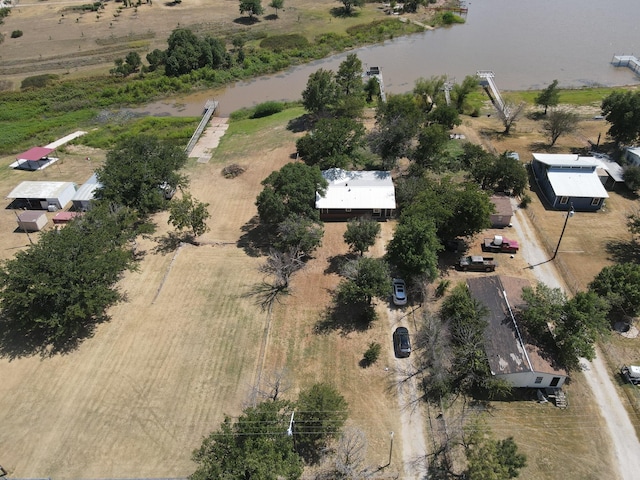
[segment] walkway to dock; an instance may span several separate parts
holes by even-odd
[[[632,55],[614,55],[611,63],[618,67],[625,66],[629,68],[638,75],[640,75],[640,60]]]
[[[194,147],[189,157],[196,157],[198,163],[208,163],[211,158],[213,153],[218,146],[221,138],[223,137],[228,127],[228,119],[220,117],[213,117],[210,122],[208,127],[204,133],[200,137],[197,143]]]
[[[204,111],[203,116],[197,128],[191,138],[185,149],[188,156],[196,144],[200,136],[204,130],[210,119],[213,114],[218,106],[218,102],[213,100],[208,100],[204,107]]]
[[[511,111],[502,98],[498,88],[494,80],[495,75],[493,71],[477,71],[476,75],[481,79],[480,84],[484,87],[496,108],[503,114],[506,119],[510,118]]]

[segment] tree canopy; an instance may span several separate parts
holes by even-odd
[[[134,257],[132,251],[125,246],[137,233],[136,225],[137,219],[128,208],[113,208],[103,204],[98,205],[81,217],[76,219],[60,230],[51,230],[41,233],[39,241],[3,264],[0,273],[0,297],[4,321],[1,329],[6,334],[19,334],[25,341],[43,349],[50,345],[55,350],[63,350],[90,333],[95,324],[106,320],[106,309],[124,298],[116,287],[123,271],[134,267]]]
[[[209,204],[200,202],[192,197],[190,193],[185,193],[180,200],[175,199],[171,202],[169,210],[170,214],[168,222],[171,224],[179,231],[187,230],[192,240],[210,230],[206,222],[211,216],[207,209]]]
[[[299,162],[285,164],[279,171],[272,172],[267,178],[262,181],[263,189],[257,198],[256,203],[261,222],[272,225],[279,224],[291,215],[301,215],[313,220],[319,220],[319,215],[315,207],[316,191],[323,195],[328,184],[322,175],[320,169],[316,166],[309,166]]]
[[[548,136],[550,140],[550,146],[552,147],[556,142],[560,136],[574,132],[577,127],[579,118],[578,115],[571,111],[558,109],[551,112],[548,117],[543,123],[543,130]]]
[[[589,289],[608,301],[612,308],[617,312],[630,316],[636,316],[640,314],[640,265],[636,263],[622,263],[604,267],[589,285]]]
[[[316,165],[323,170],[331,168],[345,168],[353,163],[357,150],[363,146],[365,130],[361,122],[348,118],[329,118],[319,120],[312,131],[297,140],[296,145],[299,154],[307,165]]]
[[[193,452],[193,459],[197,466],[196,471],[190,476],[190,480],[209,480],[216,479],[243,480],[249,478],[258,478],[268,480],[277,480],[281,479],[294,480],[300,478],[303,468],[301,459],[294,449],[293,437],[286,434],[290,421],[291,413],[294,408],[289,402],[279,400],[261,403],[254,407],[246,408],[235,422],[227,415],[219,428],[204,439],[201,446]]]
[[[631,144],[640,139],[640,91],[627,91],[615,91],[603,99],[601,106],[603,114],[611,126],[608,131],[608,135],[619,144]]]
[[[348,221],[347,228],[343,236],[345,241],[353,252],[359,253],[361,257],[369,248],[375,244],[377,238],[380,234],[381,229],[380,225],[377,221],[370,218],[365,218],[361,217]]]
[[[264,8],[262,7],[261,0],[239,0],[239,8],[241,14],[248,13],[251,19],[254,15],[260,15],[264,13]]]
[[[479,161],[474,161],[471,166],[470,171],[471,177],[481,185],[482,189],[497,192],[507,192],[515,195],[519,195],[523,193],[528,184],[528,174],[525,167],[519,160],[509,156],[507,151],[498,156],[487,154],[480,155]]]
[[[333,72],[329,70],[320,69],[310,75],[305,88],[302,93],[302,104],[306,110],[315,115],[322,115],[329,111],[334,107],[337,100],[338,91]]]
[[[142,216],[165,209],[167,205],[164,195],[167,190],[173,190],[186,184],[186,179],[178,172],[186,163],[187,158],[186,154],[182,148],[162,141],[155,137],[140,135],[123,140],[107,153],[105,164],[96,171],[101,186],[96,193],[96,198],[136,209]]]
[[[361,257],[347,265],[344,273],[348,277],[340,283],[337,289],[337,298],[340,303],[345,304],[361,303],[360,304],[370,305],[374,297],[380,298],[384,298],[391,294],[391,281],[388,266],[384,260],[372,258]]]
[[[559,99],[558,80],[553,80],[553,82],[542,91],[535,99],[536,105],[544,106],[544,113],[546,116],[548,107],[555,106],[559,103]]]
[[[393,237],[387,246],[387,257],[389,261],[398,267],[401,271],[410,275],[426,275],[430,280],[437,277],[438,260],[437,253],[443,248],[436,235],[436,227],[430,218],[419,215],[402,215]]]
[[[216,69],[230,67],[230,58],[223,41],[208,36],[201,39],[196,36],[190,29],[182,28],[177,28],[170,35],[168,41],[168,47],[163,57],[158,53],[153,55],[154,64],[163,60],[165,64],[165,73],[169,76],[178,76],[206,66]]]

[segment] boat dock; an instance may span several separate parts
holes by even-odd
[[[205,104],[204,109],[203,116],[197,128],[191,138],[184,151],[189,155],[196,144],[200,136],[204,130],[210,119],[213,114],[218,106],[218,102],[213,100],[208,100]]]
[[[505,118],[509,118],[511,113],[510,110],[502,98],[498,88],[494,80],[495,76],[494,71],[486,71],[480,70],[476,72],[476,76],[480,78],[480,83],[485,89],[495,107],[503,114]]]
[[[632,55],[614,55],[614,56],[611,62],[614,66],[619,67],[627,67],[631,69],[635,74],[640,75],[640,60]]]

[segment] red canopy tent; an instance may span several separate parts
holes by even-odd
[[[47,157],[50,153],[55,150],[51,148],[41,147],[34,147],[16,156],[17,161],[18,160],[35,161],[40,160]]]
[[[30,170],[36,170],[43,168],[51,162],[49,155],[54,149],[46,147],[34,147],[15,156],[17,161],[10,165],[12,168],[16,168]]]

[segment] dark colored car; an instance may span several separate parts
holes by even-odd
[[[402,358],[409,357],[411,352],[411,347],[409,333],[406,327],[398,327],[394,332],[393,336],[394,348],[395,353],[396,357]]]

